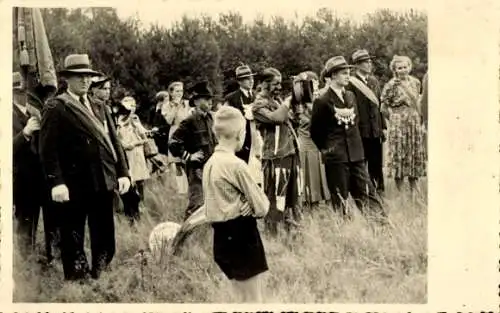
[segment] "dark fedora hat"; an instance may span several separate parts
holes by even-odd
[[[103,76],[93,76],[91,80],[90,89],[98,86],[102,86],[105,83],[109,81],[111,81],[111,77]]]
[[[370,55],[367,50],[363,49],[359,49],[353,52],[351,59],[351,62],[355,64],[358,63],[368,60],[374,59],[374,57],[370,56]]]
[[[235,71],[237,81],[238,80],[243,79],[249,77],[256,75],[257,74],[253,73],[248,65],[240,65],[242,66],[238,66]]]
[[[212,91],[209,85],[208,81],[203,81],[195,84],[191,89],[191,95],[192,93],[191,99],[206,98],[213,98],[214,96]]]
[[[90,67],[90,62],[89,58],[87,54],[71,54],[66,57],[64,61],[64,69],[60,71],[60,75],[66,76],[71,75],[82,75],[99,76],[103,76],[103,74],[93,70]]]
[[[327,77],[336,72],[340,70],[354,67],[351,65],[349,65],[343,56],[334,56],[327,61],[324,68],[325,76]]]

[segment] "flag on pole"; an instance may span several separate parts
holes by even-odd
[[[14,7],[14,17],[14,33],[15,39],[14,52],[15,56],[19,61],[20,71],[23,76],[25,89],[27,93],[30,97],[41,101],[33,101],[29,103],[33,106],[31,109],[41,110],[41,106],[46,98],[46,94],[57,90],[57,78],[52,55],[46,32],[42,15],[39,8]]]

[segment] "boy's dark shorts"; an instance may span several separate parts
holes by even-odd
[[[224,222],[213,223],[212,225],[214,232],[213,250],[215,262],[229,279],[242,280],[246,280],[255,276],[268,270],[267,262],[264,249],[258,229],[255,217],[244,217],[240,217]]]

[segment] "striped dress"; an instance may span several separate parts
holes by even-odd
[[[301,168],[303,179],[302,183],[304,199],[307,204],[312,204],[320,201],[329,200],[330,196],[326,179],[325,168],[321,154],[312,140],[309,131],[311,115],[311,107],[310,105],[305,108],[303,112],[299,114],[299,121],[298,136],[300,144],[300,152]]]

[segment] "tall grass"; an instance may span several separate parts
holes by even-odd
[[[421,180],[418,195],[412,199],[408,191],[397,192],[392,182],[387,182],[386,205],[390,218],[395,225],[395,229],[381,229],[368,223],[362,216],[356,213],[353,221],[345,222],[335,215],[329,207],[323,206],[309,212],[304,217],[302,234],[294,238],[272,238],[262,233],[270,270],[265,276],[266,302],[314,303],[425,303],[427,295],[427,217],[426,182]],[[104,273],[100,280],[82,284],[63,281],[62,266],[58,260],[52,268],[44,269],[33,260],[22,259],[19,254],[14,253],[14,302],[167,302],[174,303],[231,302],[229,283],[214,263],[212,257],[212,231],[208,226],[200,227],[188,240],[183,254],[177,257],[164,254],[161,261],[147,256],[147,243],[150,231],[161,221],[181,221],[187,202],[186,197],[175,193],[173,174],[167,173],[161,177],[150,180],[146,187],[146,201],[147,211],[143,212],[141,222],[131,228],[121,215],[117,215],[116,224],[117,252],[112,264],[112,271]],[[37,245],[39,251],[43,251],[43,235],[39,233]]]

